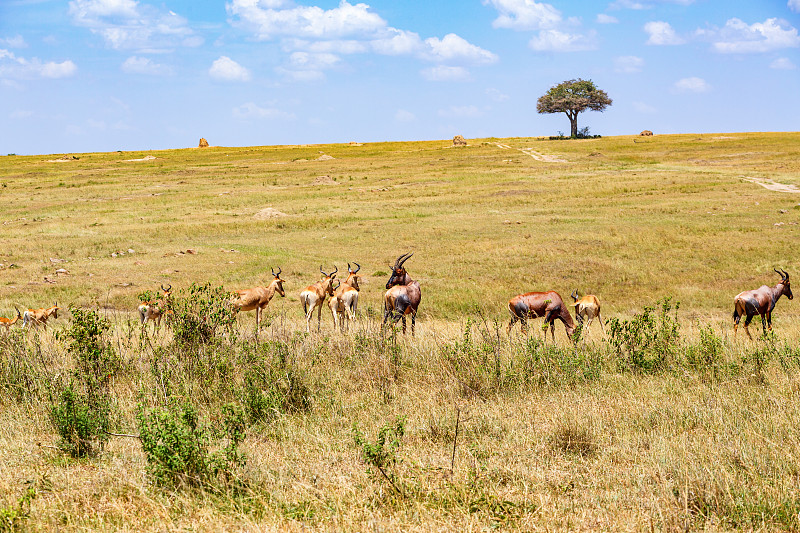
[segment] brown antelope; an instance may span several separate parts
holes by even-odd
[[[307,322],[307,332],[310,332],[310,323],[314,310],[318,308],[318,331],[320,330],[322,306],[327,295],[334,296],[333,287],[333,281],[338,271],[336,265],[334,271],[329,274],[324,272],[321,265],[320,270],[324,277],[323,279],[309,286],[301,292],[300,296]]]
[[[587,318],[586,331],[588,335],[588,329],[595,317],[597,317],[604,335],[605,333],[602,319],[600,316],[600,303],[598,299],[595,295],[586,295],[580,299],[577,290],[575,290],[571,295],[574,301],[574,306],[577,320],[582,326],[584,318]]]
[[[148,321],[154,322],[154,329],[158,328],[163,315],[165,314],[167,301],[171,295],[171,283],[168,288],[164,288],[163,283],[160,287],[162,292],[161,296],[154,301],[143,302],[137,307],[141,323],[144,327]]]
[[[752,339],[748,327],[753,317],[757,314],[761,315],[763,333],[766,334],[767,330],[772,331],[771,318],[772,312],[779,298],[784,294],[789,300],[793,300],[788,273],[774,269],[781,277],[781,281],[774,287],[763,285],[758,289],[741,292],[734,299],[735,310],[733,314],[734,324],[734,333],[736,334],[741,317],[746,316],[744,327],[748,337]]]
[[[22,316],[18,308],[15,305],[15,309],[17,313],[16,318],[10,319],[4,317],[0,317],[0,326],[4,326],[7,334],[11,327],[20,320],[22,320]]]
[[[358,282],[360,278],[357,274],[361,268],[358,263],[353,263],[358,267],[354,271],[348,262],[348,277],[334,290],[334,294],[329,300],[328,304],[333,316],[334,324],[335,328],[340,326],[339,319],[342,318],[341,329],[344,330],[349,321],[355,321],[355,316],[360,288]]]
[[[256,310],[256,332],[259,329],[262,310],[266,308],[276,292],[282,297],[286,297],[283,287],[284,280],[280,278],[282,270],[279,266],[279,270],[276,274],[272,268],[271,272],[274,277],[273,281],[266,287],[257,287],[249,289],[235,291],[238,296],[233,299],[231,303],[238,311],[247,311]]]
[[[531,292],[514,296],[507,305],[512,317],[507,327],[507,334],[516,322],[520,321],[523,332],[527,332],[527,319],[532,318],[544,317],[545,322],[543,326],[545,341],[548,327],[550,329],[553,342],[554,342],[554,320],[559,319],[564,323],[567,336],[571,339],[575,329],[575,325],[567,308],[559,294],[553,290],[545,292]]]
[[[392,268],[392,274],[386,285],[387,290],[384,296],[385,310],[383,324],[385,325],[391,315],[394,323],[402,318],[402,333],[406,334],[406,315],[411,314],[411,332],[413,337],[415,326],[415,319],[421,299],[421,291],[419,283],[411,279],[403,265],[414,253],[401,255],[397,260]]]
[[[54,305],[48,308],[30,309],[26,310],[23,314],[23,327],[27,326],[31,327],[35,325],[42,325],[46,330],[46,324],[50,317],[57,319],[59,307],[57,307],[57,301]]]

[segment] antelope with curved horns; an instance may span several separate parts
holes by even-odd
[[[152,321],[154,324],[154,329],[157,329],[160,325],[161,320],[166,311],[166,305],[167,301],[171,295],[171,283],[165,289],[161,283],[160,288],[162,292],[161,296],[154,301],[142,302],[137,308],[141,323],[144,327],[148,321]]]
[[[314,310],[318,308],[318,331],[320,330],[322,305],[327,295],[334,296],[333,287],[333,281],[339,268],[335,266],[335,270],[329,274],[324,272],[321,265],[320,270],[324,277],[323,279],[309,286],[301,292],[300,296],[307,322],[307,332],[310,332],[310,323]]]
[[[46,329],[47,322],[51,317],[57,320],[59,307],[55,301],[54,305],[48,308],[30,309],[26,310],[23,314],[23,327],[27,326],[31,327],[35,325],[42,325]]]
[[[781,280],[774,288],[763,285],[757,289],[741,292],[734,299],[735,310],[733,314],[734,324],[734,334],[736,334],[741,317],[746,316],[744,327],[748,337],[752,339],[748,327],[753,317],[757,314],[761,315],[763,333],[766,334],[767,330],[772,331],[771,318],[772,312],[779,298],[784,294],[790,300],[794,299],[790,287],[789,274],[782,270],[773,269],[781,276]]]
[[[22,316],[18,308],[14,305],[17,315],[15,319],[9,319],[4,317],[0,317],[0,326],[4,326],[7,334],[11,327],[20,320],[22,320]]]
[[[507,327],[507,334],[516,322],[520,321],[523,332],[527,332],[527,319],[532,318],[544,317],[545,322],[543,326],[545,342],[548,327],[550,329],[553,342],[554,342],[554,322],[557,318],[564,323],[567,336],[571,339],[575,329],[575,325],[569,312],[560,295],[556,291],[531,292],[514,296],[507,305],[512,317]]]
[[[258,332],[260,325],[262,310],[266,308],[276,292],[282,297],[286,297],[283,287],[284,280],[280,278],[282,270],[279,266],[279,270],[276,274],[272,267],[271,272],[274,277],[273,281],[266,287],[259,286],[254,288],[235,291],[238,296],[233,299],[230,303],[239,311],[247,311],[256,310],[256,331]]]
[[[354,271],[348,262],[348,276],[345,281],[335,288],[334,294],[329,300],[328,304],[332,314],[335,328],[340,326],[340,316],[341,318],[341,329],[344,330],[349,321],[355,321],[355,317],[360,289],[358,281],[361,277],[356,274],[360,271],[360,265],[354,262],[357,268]]]
[[[597,297],[591,294],[581,297],[580,298],[576,288],[571,295],[574,301],[574,306],[577,320],[582,326],[583,324],[584,317],[587,319],[586,330],[588,336],[588,329],[595,317],[598,318],[603,334],[605,334],[602,318],[600,316],[600,303]]]
[[[403,265],[414,253],[400,255],[392,269],[392,274],[386,285],[387,290],[384,296],[385,310],[383,324],[385,325],[391,315],[394,323],[402,318],[402,332],[406,334],[406,315],[411,314],[411,332],[413,337],[415,326],[415,319],[421,298],[421,291],[419,283],[411,279]]]

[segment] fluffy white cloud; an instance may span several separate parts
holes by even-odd
[[[490,4],[499,12],[499,16],[491,24],[496,28],[507,28],[517,30],[534,30],[555,29],[562,21],[562,16],[559,10],[547,3],[537,3],[533,0],[483,0],[484,5]]]
[[[222,56],[213,62],[209,70],[209,75],[213,78],[225,81],[249,81],[251,77],[249,71],[238,63],[226,56]]]
[[[416,116],[412,113],[406,110],[400,109],[395,113],[395,121],[407,123],[412,122],[416,120]]]
[[[678,92],[685,92],[702,93],[710,91],[711,87],[704,79],[697,77],[690,77],[688,78],[684,78],[674,83],[674,89]]]
[[[619,23],[619,20],[615,17],[605,14],[601,13],[596,16],[596,22],[600,24],[614,24]]]
[[[245,119],[255,118],[256,119],[265,119],[272,120],[276,119],[281,120],[293,120],[296,116],[292,113],[273,107],[263,108],[252,102],[248,102],[233,109],[233,115],[238,118]]]
[[[16,56],[15,54],[5,49],[0,49],[0,79],[25,79],[48,78],[53,79],[71,77],[77,72],[77,66],[70,60],[66,60],[62,62],[43,62],[37,58],[28,59]]]
[[[771,18],[762,23],[756,23],[749,25],[736,17],[728,20],[722,29],[698,30],[698,35],[708,38],[714,41],[712,46],[715,51],[722,53],[757,53],[786,48],[792,48],[800,46],[800,37],[797,29],[791,26],[786,20]]]
[[[4,38],[0,38],[0,45],[5,46],[12,48],[24,48],[28,46],[24,39],[21,35],[17,35],[12,37]]]
[[[433,38],[426,39],[425,42],[428,48],[427,54],[433,61],[440,62],[463,61],[474,64],[486,64],[496,62],[498,57],[494,54],[470,43],[457,35],[452,33],[445,36],[443,39]]]
[[[109,47],[120,50],[133,49],[144,51],[159,51],[177,46],[199,46],[203,42],[202,38],[196,35],[189,27],[186,19],[171,11],[157,8],[149,4],[143,4],[135,0],[70,0],[68,13],[76,25],[89,28],[91,32],[101,36]]]
[[[652,21],[644,24],[644,30],[649,36],[646,45],[677,45],[684,44],[685,40],[677,35],[674,30],[668,22],[658,21]]]
[[[785,70],[793,70],[797,68],[795,64],[788,58],[782,57],[783,58],[778,58],[771,62],[770,68],[774,69]]]
[[[122,63],[121,67],[122,71],[131,74],[158,75],[168,75],[172,73],[172,69],[168,66],[156,63],[147,58],[141,57],[131,56]]]
[[[543,30],[529,42],[529,47],[537,51],[562,52],[571,52],[593,50],[597,48],[596,33],[592,30],[587,35],[566,33],[558,30]]]
[[[438,65],[421,71],[422,77],[429,81],[469,81],[471,77],[468,70],[466,68],[458,66],[454,66]]]
[[[615,66],[614,71],[620,73],[633,73],[640,72],[644,65],[644,61],[642,58],[635,56],[622,56],[615,58],[614,63]]]
[[[800,12],[800,0],[788,0],[788,4],[787,4],[790,10],[794,12]]]

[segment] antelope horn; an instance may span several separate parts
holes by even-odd
[[[783,274],[785,277],[785,279],[788,279],[789,278],[789,274],[784,271],[781,269],[783,273]]]
[[[14,306],[15,309],[17,313],[18,318],[19,317],[21,317],[21,315],[20,311],[17,306]]]
[[[322,265],[320,265],[320,271],[324,276],[328,277],[330,275],[328,274],[322,270]]]
[[[780,271],[778,269],[774,268],[774,271],[779,274],[782,278],[782,280],[784,280],[786,275]]]
[[[360,269],[361,268],[359,264],[355,262],[354,263],[358,268],[352,273],[357,273]],[[349,267],[349,262],[348,265]]]
[[[335,264],[334,266],[335,270],[331,272],[331,276],[335,275],[338,271],[338,268]]]
[[[279,278],[282,271],[281,267],[279,267],[279,269],[277,273],[276,274],[273,267],[271,267],[271,269],[272,273],[275,278]]]
[[[405,261],[409,259],[412,255],[413,257],[413,252],[409,254],[404,258],[402,260],[398,259],[399,262],[398,267],[402,267]]]

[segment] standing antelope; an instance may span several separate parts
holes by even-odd
[[[383,324],[385,325],[390,315],[394,323],[402,318],[402,332],[406,334],[406,315],[411,313],[411,332],[414,336],[415,319],[419,304],[421,300],[421,291],[419,283],[411,279],[403,265],[414,253],[401,255],[397,260],[392,268],[392,274],[386,285],[387,290],[384,296],[385,310]]]
[[[286,297],[283,287],[284,280],[280,278],[282,270],[279,266],[279,270],[276,274],[273,267],[271,272],[275,279],[266,287],[257,287],[249,289],[235,291],[238,296],[233,299],[231,303],[238,311],[247,311],[256,310],[256,331],[258,332],[260,325],[262,310],[266,308],[276,292],[282,297]]]
[[[553,290],[545,292],[531,292],[514,296],[507,305],[512,317],[507,327],[507,334],[516,322],[520,321],[523,332],[527,331],[527,318],[533,318],[544,317],[545,322],[543,327],[545,342],[548,327],[550,329],[553,342],[554,342],[554,322],[557,318],[564,323],[567,336],[571,339],[575,329],[575,325],[567,308],[559,294]]]
[[[338,270],[336,266],[334,271],[329,274],[324,272],[321,265],[320,270],[324,277],[323,279],[309,286],[301,292],[300,296],[307,322],[307,332],[310,332],[310,323],[314,310],[318,308],[318,331],[320,330],[322,306],[327,295],[333,296],[333,281]]]
[[[46,323],[50,317],[57,319],[59,308],[56,301],[54,305],[48,308],[30,309],[26,310],[23,314],[23,327],[27,326],[31,327],[35,325],[42,325],[46,330]]]
[[[0,326],[4,326],[7,334],[10,328],[10,327],[23,318],[18,308],[15,305],[15,309],[17,313],[16,319],[9,319],[4,317],[0,317]]]
[[[595,295],[586,295],[580,299],[576,289],[571,295],[574,301],[574,306],[577,320],[582,326],[583,324],[584,317],[587,318],[586,331],[588,335],[588,329],[595,317],[598,318],[603,334],[605,334],[602,318],[600,316],[600,303],[598,299]]]
[[[161,320],[166,311],[166,307],[167,301],[171,295],[171,284],[169,284],[168,288],[164,288],[162,283],[160,287],[162,292],[161,296],[154,301],[149,301],[143,302],[137,307],[141,323],[144,327],[148,321],[154,322],[154,329],[158,329]]]
[[[334,322],[334,327],[338,327],[340,316],[342,320],[341,329],[344,329],[349,320],[355,321],[355,316],[360,288],[358,282],[360,278],[357,274],[361,268],[358,263],[353,263],[358,267],[354,271],[348,262],[348,277],[334,290],[334,294],[329,300],[328,304],[332,313]]]
[[[735,310],[733,314],[734,324],[734,334],[736,334],[741,317],[746,316],[744,327],[748,337],[752,339],[748,327],[754,315],[758,313],[761,317],[763,333],[766,334],[767,329],[772,330],[771,323],[772,312],[778,300],[782,295],[786,295],[789,300],[793,300],[788,273],[774,269],[781,276],[781,280],[774,288],[763,285],[758,289],[741,292],[734,299]]]

